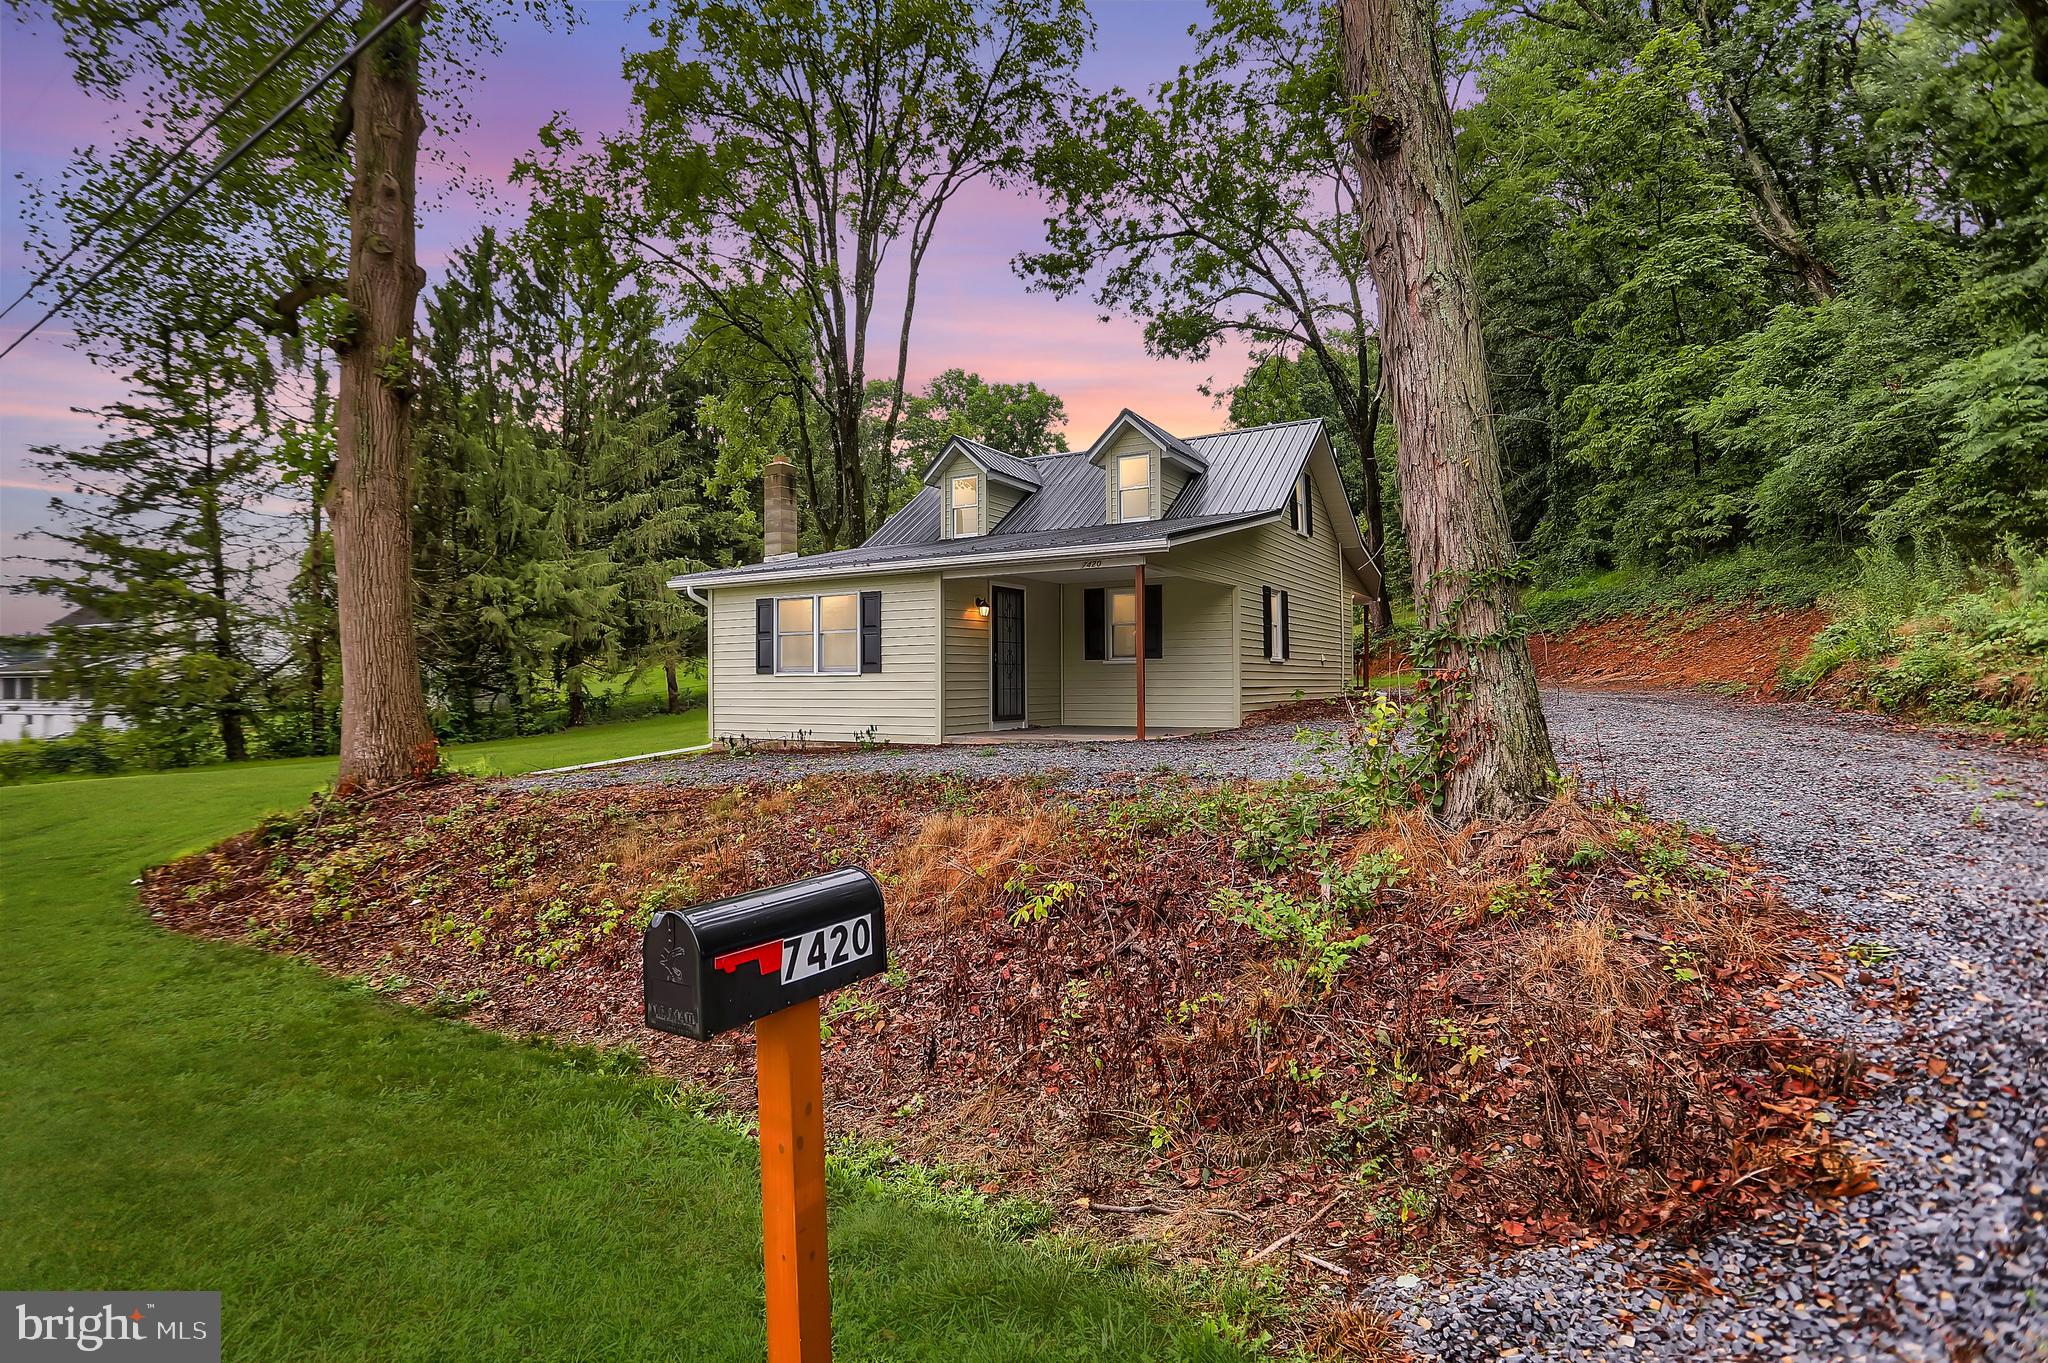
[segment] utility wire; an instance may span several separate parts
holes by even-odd
[[[2,361],[82,292],[156,234],[167,221],[278,126],[289,115],[309,101],[331,79],[419,5],[423,0],[400,0],[384,19],[245,140],[213,164],[205,173],[116,252],[79,283],[71,287],[23,333],[0,351]]]
[[[61,258],[46,268],[11,302],[0,313],[1,320],[53,277],[104,230],[111,221],[129,208],[145,190],[154,184],[208,132],[230,113],[282,63],[318,34],[351,0],[336,0],[335,4],[302,30],[214,112],[200,127],[195,130],[146,177],[136,183],[114,207],[108,210],[72,243]]]

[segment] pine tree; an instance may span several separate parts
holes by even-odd
[[[450,728],[467,737],[494,731],[487,716],[503,711],[518,728],[550,664],[553,633],[538,602],[540,564],[562,552],[550,510],[559,491],[558,468],[538,446],[514,399],[503,351],[508,330],[502,309],[504,249],[493,230],[487,229],[454,256],[448,279],[430,295],[422,371],[414,516],[416,597],[423,665],[434,701],[452,713]]]
[[[73,490],[52,499],[56,540],[68,549],[27,586],[93,612],[104,623],[58,633],[56,683],[102,711],[120,714],[154,740],[161,760],[182,764],[213,753],[235,762],[249,757],[248,730],[257,652],[270,621],[260,582],[274,560],[276,544],[256,505],[274,487],[243,398],[258,378],[203,340],[169,336],[131,377],[132,398],[95,412],[108,436],[92,448],[36,447],[39,466]]]

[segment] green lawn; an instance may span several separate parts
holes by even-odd
[[[167,935],[137,911],[129,883],[139,870],[298,803],[331,774],[326,762],[292,761],[0,789],[0,1252],[0,1283],[19,1289],[219,1289],[228,1360],[758,1360],[762,1355],[757,1169],[748,1143],[676,1106],[663,1084],[600,1073],[567,1057],[409,1011],[285,958]],[[1238,1357],[1142,1281],[1109,1274],[1082,1258],[988,1238],[963,1221],[843,1178],[834,1187],[832,1243],[838,1350],[842,1359],[1040,1360]],[[683,745],[692,716],[482,745],[454,756],[507,771]]]

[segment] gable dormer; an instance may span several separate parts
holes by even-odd
[[[1206,471],[1206,460],[1189,444],[1128,409],[1124,409],[1090,448],[1087,458],[1104,472],[1105,520],[1109,523],[1159,519],[1189,481]]]
[[[1018,503],[1038,489],[1041,480],[1025,461],[961,437],[949,441],[925,472],[923,482],[938,492],[940,513],[941,539],[966,538],[990,533]]]

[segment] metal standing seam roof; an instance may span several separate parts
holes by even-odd
[[[1021,458],[964,437],[956,436],[950,438],[920,476],[927,481],[958,447],[996,475],[1031,489],[1039,487],[1041,482],[1036,459]]]
[[[1255,521],[1284,511],[1296,478],[1322,434],[1322,421],[1311,419],[1219,433],[1178,441],[1206,465],[1206,471],[1193,476],[1158,520],[1108,523],[1102,470],[1090,462],[1090,451],[1040,455],[1026,460],[976,445],[973,452],[1030,468],[1039,490],[1029,493],[985,535],[959,539],[941,538],[941,493],[926,485],[859,547],[678,577],[671,585],[847,570],[941,559],[1001,558],[1051,549],[1167,541],[1186,534]]]
[[[1101,452],[1105,444],[1122,423],[1128,420],[1172,455],[1198,472],[1206,467],[1205,457],[1188,442],[1166,430],[1129,408],[1124,408],[1087,451],[1091,459]]]

